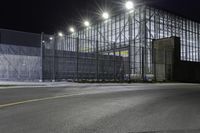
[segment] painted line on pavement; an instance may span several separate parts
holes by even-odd
[[[5,104],[0,105],[0,109],[13,106],[19,105],[23,104],[36,102],[50,100],[64,98],[70,97],[84,95],[82,94],[73,94],[71,95],[64,95],[51,97],[41,98],[35,99],[27,100],[16,102]]]

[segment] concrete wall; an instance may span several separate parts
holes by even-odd
[[[174,50],[175,44],[174,37],[170,37],[172,38],[165,38],[153,41],[153,48],[154,66],[154,73],[156,81],[169,81],[173,80],[173,74],[174,56]]]
[[[41,65],[40,46],[40,36],[39,34],[20,32],[8,30],[0,29],[0,80],[13,81],[39,81],[41,76]]]
[[[154,61],[156,80],[159,81],[166,81],[166,79],[169,79],[167,75],[166,75],[168,70],[169,71],[168,74],[171,71],[172,77],[170,80],[171,81],[185,82],[189,82],[200,83],[200,62],[196,62],[182,61],[181,58],[181,51],[180,38],[176,37],[170,37],[172,38],[167,38],[156,40],[153,41],[154,53]],[[167,49],[168,53],[167,55],[166,51]],[[172,65],[170,65],[170,62],[172,62]],[[169,69],[171,69],[172,66],[172,70]],[[172,51],[171,53],[169,52]]]

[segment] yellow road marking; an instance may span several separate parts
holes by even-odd
[[[64,95],[51,97],[41,98],[28,100],[16,102],[5,104],[0,105],[0,109],[3,108],[7,107],[14,106],[22,104],[30,103],[35,102],[43,101],[56,99],[69,97],[82,95],[80,94],[74,94],[72,95]]]

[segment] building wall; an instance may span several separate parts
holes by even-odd
[[[11,81],[39,81],[41,76],[41,65],[40,46],[40,35],[38,34],[27,33],[8,30],[2,30],[1,28],[0,33],[0,80]]]
[[[181,38],[180,55],[180,59],[183,61],[200,62],[200,28],[200,23],[196,22],[184,17],[165,11],[147,6],[137,6],[132,13],[128,12],[121,13],[112,17],[108,20],[104,21],[100,21],[94,24],[89,28],[82,29],[76,33],[67,36],[64,45],[69,48],[75,48],[76,44],[73,38],[76,37],[85,40],[81,47],[91,49],[96,49],[96,44],[92,42],[99,41],[99,48],[103,51],[110,51],[114,49],[114,48],[121,49],[125,47],[130,50],[128,53],[130,57],[130,69],[131,74],[135,74],[140,75],[140,77],[144,76],[148,74],[153,74],[153,70],[152,47],[152,39],[159,39],[174,36]],[[115,47],[112,46],[115,45]]]
[[[171,81],[173,80],[174,58],[174,51],[175,45],[181,45],[179,44],[180,42],[177,44],[176,43],[176,37],[169,37],[171,38],[166,38],[155,40],[153,42],[153,50],[154,66],[154,70],[155,80],[158,81]]]
[[[156,81],[169,81],[188,82],[196,82],[200,83],[200,63],[198,62],[186,61],[182,61],[181,58],[181,44],[180,46],[181,39],[178,37],[169,37],[171,38],[166,38],[155,40],[154,41],[154,55],[155,61],[154,59],[155,73],[154,71],[155,75]],[[172,75],[168,77],[167,75]]]
[[[196,62],[180,61],[177,63],[176,62],[174,74],[175,81],[184,82],[200,83],[200,63]]]
[[[185,61],[181,60],[181,53],[180,38],[175,38],[175,53],[174,70],[174,80],[177,81],[181,82],[185,82],[200,83],[200,62]]]

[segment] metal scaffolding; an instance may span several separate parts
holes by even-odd
[[[200,51],[199,40],[200,34],[199,23],[190,20],[183,17],[172,14],[171,13],[143,5],[135,8],[133,12],[126,12],[116,15],[105,21],[98,22],[88,28],[80,30],[75,33],[61,37],[55,35],[53,40],[46,40],[44,45],[42,46],[44,54],[43,59],[43,79],[61,80],[64,79],[87,80],[146,80],[150,74],[152,76],[154,71],[152,54],[153,53],[152,44],[152,39],[159,39],[174,36],[181,38],[181,60],[185,61],[200,62]]]

